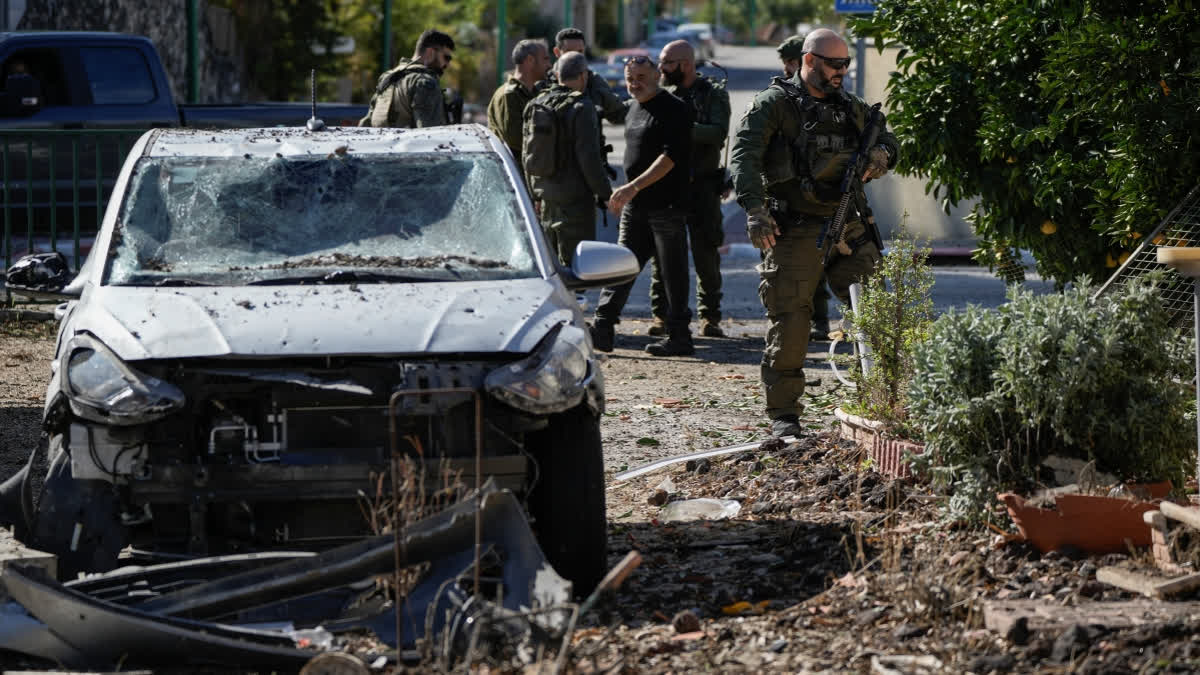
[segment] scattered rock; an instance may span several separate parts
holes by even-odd
[[[675,614],[672,620],[672,625],[678,634],[690,633],[701,630],[701,623],[696,614],[689,610],[683,610]]]
[[[826,485],[836,480],[840,475],[840,473],[836,467],[825,467],[817,472],[813,479],[814,484],[819,485]]]
[[[854,619],[855,625],[862,626],[872,625],[888,612],[888,606],[880,606],[860,612]]]
[[[701,475],[709,473],[712,469],[712,465],[709,459],[704,458],[695,462],[695,466],[690,470],[696,474]]]
[[[974,658],[970,661],[967,667],[968,672],[983,674],[998,672],[1002,673],[1011,671],[1016,664],[1016,660],[1011,654],[1003,653],[1004,654],[986,655],[981,655]]]
[[[1064,630],[1054,642],[1049,658],[1054,662],[1063,663],[1074,660],[1076,656],[1087,651],[1097,637],[1104,632],[1098,627],[1075,623]]]
[[[768,650],[775,653],[779,653],[783,651],[787,646],[789,644],[788,640],[780,638],[781,639],[777,639],[768,646]]]
[[[654,506],[662,506],[668,501],[670,494],[665,490],[660,488],[655,490],[653,494],[647,498],[647,504]]]
[[[1031,634],[1028,625],[1028,618],[1023,616],[1013,621],[1013,622],[1005,634],[1005,639],[1010,643],[1016,645],[1024,645],[1028,643]]]
[[[755,502],[750,509],[752,514],[761,515],[769,513],[776,507],[772,502],[768,500]]]
[[[904,622],[893,631],[893,635],[896,639],[901,641],[917,637],[924,635],[927,631],[926,627]]]

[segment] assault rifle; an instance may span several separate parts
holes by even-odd
[[[818,238],[817,245],[819,249],[823,249],[822,264],[828,265],[832,252],[841,241],[845,230],[847,213],[852,200],[857,201],[862,189],[862,176],[869,161],[870,153],[878,138],[883,117],[880,109],[882,103],[875,103],[869,110],[866,123],[861,134],[859,147],[851,157],[846,167],[841,184],[841,195],[838,207],[828,226]],[[870,229],[877,244],[882,249],[878,234],[874,229],[873,221],[863,224]],[[864,203],[858,210],[864,219],[868,219]],[[826,235],[832,243],[826,248],[824,239]]]

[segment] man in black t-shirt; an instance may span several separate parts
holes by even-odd
[[[687,104],[659,87],[657,65],[647,57],[636,57],[625,64],[627,89],[633,98],[625,123],[626,144],[624,166],[629,182],[612,193],[608,209],[620,213],[619,243],[633,251],[642,268],[653,256],[663,277],[668,307],[667,312],[668,338],[646,346],[646,351],[657,356],[688,355],[695,353],[689,329],[690,313],[688,302],[689,274],[684,205],[688,195],[693,112]],[[630,281],[624,285],[603,289],[591,331],[595,349],[608,352],[613,349],[616,324],[634,283]]]

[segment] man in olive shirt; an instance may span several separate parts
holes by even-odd
[[[493,94],[487,109],[488,126],[508,146],[519,166],[522,150],[522,116],[526,104],[533,99],[541,88],[540,81],[544,80],[550,67],[549,48],[540,40],[526,39],[517,43],[512,52],[515,71],[504,84]]]
[[[525,110],[527,123],[531,124],[534,113],[540,108],[553,111],[559,132],[555,147],[543,147],[539,150],[554,157],[550,162],[534,162],[531,153],[539,151],[536,127],[527,131],[522,158],[522,165],[530,168],[527,178],[531,191],[540,204],[540,220],[548,242],[563,266],[570,267],[579,241],[595,239],[595,203],[608,201],[612,192],[603,162],[603,155],[598,138],[599,119],[593,105],[583,94],[588,71],[586,58],[580,53],[569,53],[560,58],[555,65],[558,83],[539,93]],[[535,166],[552,167],[545,175],[538,175]]]
[[[691,355],[694,351],[689,327],[687,250],[684,205],[689,199],[689,168],[691,164],[693,114],[688,105],[659,87],[657,67],[648,57],[636,57],[625,64],[626,83],[634,100],[625,121],[625,148],[624,166],[629,182],[614,191],[609,203],[610,210],[621,213],[619,243],[632,250],[642,268],[653,256],[662,274],[666,293],[668,337],[664,340],[646,345],[646,352],[658,356]],[[614,344],[615,326],[635,282],[630,281],[620,286],[605,288],[598,303],[592,328],[593,344],[598,351],[612,351]]]
[[[359,122],[359,126],[415,128],[445,125],[448,121],[444,96],[438,80],[452,59],[455,43],[448,34],[431,29],[424,32],[418,40],[412,60],[401,60],[397,66],[381,75],[366,116]]]
[[[687,229],[697,281],[697,311],[701,319],[699,334],[708,337],[725,337],[720,325],[721,281],[719,248],[725,239],[720,197],[724,190],[724,169],[721,165],[721,151],[728,134],[731,112],[730,98],[723,85],[715,83],[697,72],[693,47],[685,39],[666,44],[660,55],[659,68],[666,89],[690,106],[696,115],[691,130],[693,149],[690,169],[691,183],[690,198],[687,205]],[[650,300],[654,323],[648,331],[651,335],[667,334],[662,282],[657,267],[653,266]]]

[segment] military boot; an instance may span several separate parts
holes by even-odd
[[[772,436],[779,438],[786,436],[800,437],[802,433],[797,415],[792,414],[785,415],[772,419],[770,425]]]
[[[669,331],[665,320],[661,317],[655,316],[651,325],[647,330],[647,335],[659,337],[667,335]]]
[[[598,351],[605,352],[612,352],[614,348],[615,336],[615,331],[614,324],[610,321],[596,317],[589,326],[589,330],[594,348]]]
[[[714,321],[707,319],[702,319],[699,332],[700,335],[705,337],[722,338],[726,337],[726,335],[720,326],[719,321]]]
[[[684,323],[677,326],[671,326],[669,335],[666,339],[647,345],[644,351],[655,356],[689,356],[695,353],[691,335],[688,325]]]

